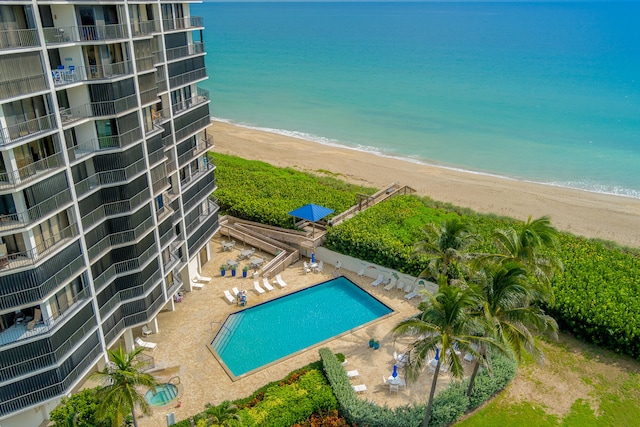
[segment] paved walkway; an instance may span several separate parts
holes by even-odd
[[[352,384],[366,384],[368,391],[359,396],[392,407],[426,400],[433,375],[425,371],[418,380],[397,392],[390,392],[388,386],[383,386],[383,377],[388,377],[392,371],[394,351],[401,352],[409,341],[404,338],[394,342],[390,332],[399,321],[416,313],[418,297],[408,302],[401,291],[385,291],[381,286],[374,288],[370,286],[372,279],[359,277],[354,273],[343,270],[339,271],[393,309],[394,313],[386,318],[295,355],[236,381],[232,381],[208,348],[220,325],[230,313],[241,308],[226,301],[223,291],[235,287],[248,290],[248,307],[329,279],[334,271],[332,266],[326,265],[323,273],[305,273],[301,260],[281,273],[287,287],[274,286],[275,290],[259,295],[254,291],[252,278],[243,279],[241,269],[234,278],[227,272],[225,277],[220,276],[219,266],[227,259],[236,259],[244,248],[240,242],[230,251],[222,251],[221,239],[217,236],[212,242],[214,257],[204,267],[203,275],[214,279],[202,289],[187,293],[182,302],[176,304],[176,311],[161,312],[158,317],[159,332],[144,339],[158,343],[157,348],[151,353],[157,366],[153,373],[161,382],[177,375],[180,379],[180,408],[176,401],[164,407],[154,407],[152,416],[139,419],[139,427],[154,427],[165,425],[165,414],[174,412],[178,421],[202,411],[206,402],[216,405],[225,400],[232,400],[250,395],[253,391],[267,383],[282,378],[294,369],[319,359],[318,348],[328,346],[333,352],[346,354],[347,370],[358,369],[360,377],[352,380]],[[369,348],[368,341],[372,336],[381,342],[377,351]],[[445,387],[450,380],[447,374],[440,374],[439,388]],[[269,260],[272,256],[256,251],[255,255]],[[135,329],[134,336],[141,336],[140,331]]]

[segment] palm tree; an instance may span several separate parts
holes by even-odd
[[[526,280],[527,270],[519,263],[514,261],[487,263],[476,279],[479,283],[479,290],[482,300],[481,309],[478,315],[484,318],[485,324],[489,328],[485,331],[506,348],[520,361],[525,352],[532,355],[536,359],[540,361],[544,360],[544,354],[535,344],[533,333],[541,333],[550,332],[554,337],[557,333],[557,325],[554,319],[546,314],[535,303],[536,293]],[[470,380],[467,395],[471,395],[475,379],[482,359],[476,359]],[[483,346],[480,351],[484,363],[489,364],[489,354]]]
[[[431,224],[423,229],[425,236],[425,240],[417,243],[416,251],[420,253],[425,253],[430,259],[428,267],[421,272],[421,276],[430,276],[438,280],[439,276],[444,275],[450,279],[454,279],[459,276],[458,271],[462,267],[466,257],[466,251],[470,245],[477,241],[477,236],[473,234],[470,225],[456,216],[448,219],[439,227],[434,224]]]
[[[464,374],[464,368],[456,350],[466,351],[479,356],[475,346],[483,342],[492,345],[491,337],[472,335],[479,330],[483,330],[479,322],[479,318],[471,316],[471,311],[477,309],[479,303],[478,296],[472,288],[468,287],[462,288],[449,285],[441,275],[441,283],[437,294],[423,293],[428,298],[419,305],[420,313],[414,317],[402,321],[394,327],[393,332],[395,336],[415,336],[419,338],[409,346],[407,363],[405,367],[406,376],[408,381],[415,381],[425,367],[429,365],[428,356],[434,353],[438,347],[441,355],[436,364],[423,425],[428,426],[439,373],[443,363],[447,364],[453,376],[457,378],[462,378]]]
[[[237,413],[238,407],[229,401],[223,401],[219,406],[213,406],[209,404],[206,405],[206,410],[208,421],[207,425],[212,426],[226,426],[230,420],[241,420],[240,416]]]
[[[546,302],[554,299],[550,286],[551,281],[556,271],[562,270],[562,264],[556,256],[546,256],[540,253],[544,249],[554,249],[558,243],[558,232],[551,224],[548,215],[532,220],[530,216],[524,226],[517,231],[512,228],[504,230],[497,230],[494,234],[494,240],[499,252],[488,257],[496,258],[503,262],[518,261],[524,265],[537,280],[540,287],[535,289],[541,293],[537,297]]]
[[[126,414],[131,413],[135,427],[137,427],[137,422],[134,408],[139,407],[143,414],[150,415],[150,405],[138,390],[139,387],[150,388],[155,394],[155,388],[158,384],[157,380],[150,374],[142,372],[146,364],[142,362],[137,362],[136,357],[145,349],[139,348],[127,353],[121,346],[117,350],[108,350],[109,364],[104,370],[93,373],[91,376],[103,382],[104,386],[97,390],[97,396],[100,402],[97,411],[99,416],[112,418],[114,427],[119,427],[123,424]]]

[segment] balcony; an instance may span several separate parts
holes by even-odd
[[[190,16],[190,17],[177,18],[173,19],[162,19],[163,27],[164,31],[179,30],[201,28],[203,28],[203,17]]]
[[[118,135],[105,136],[90,140],[89,142],[66,149],[71,162],[91,154],[108,150],[122,149],[142,140],[142,133],[140,128],[136,128],[132,130]]]
[[[27,322],[12,325],[12,326],[0,333],[0,347],[17,341],[26,339],[49,332],[66,319],[72,317],[80,307],[82,302],[90,297],[90,289],[86,287],[69,301],[69,307],[62,313],[58,316],[44,319],[36,324],[30,331],[27,327]]]
[[[133,75],[133,66],[132,61],[124,61],[122,62],[105,64],[101,65],[92,65],[88,67],[83,65],[62,67],[52,71],[54,83],[56,87],[83,81],[89,81],[110,80],[121,77]]]
[[[75,26],[44,28],[43,31],[47,45],[51,45],[63,43],[117,40],[127,38],[127,24],[112,24],[108,25]]]
[[[169,78],[169,85],[172,90],[178,87],[193,83],[207,78],[206,69],[205,67],[197,69],[191,71],[174,76]]]
[[[172,226],[167,232],[166,232],[161,236],[159,241],[161,246],[159,247],[164,248],[174,240],[176,236],[175,231]]]
[[[27,48],[40,46],[40,42],[37,29],[14,29],[10,30],[4,30],[0,31],[0,50]]]
[[[154,102],[154,103],[158,101],[158,91],[157,86],[153,88],[140,92],[141,105],[145,105]]]
[[[2,129],[0,136],[0,145],[7,145],[13,142],[22,141],[51,131],[57,128],[56,120],[54,114],[50,114],[15,124]]]
[[[195,255],[198,250],[208,241],[212,238],[219,226],[218,219],[218,213],[216,212],[199,225],[199,226],[188,239],[187,242],[188,250],[190,255]]]
[[[180,142],[202,130],[208,127],[211,123],[210,117],[207,112],[206,115],[183,127],[174,132],[176,143]]]
[[[176,274],[175,271],[172,277],[174,282],[166,283],[167,292],[166,290],[167,295],[171,298],[183,285],[182,278],[181,280],[180,274]]]
[[[153,56],[149,56],[147,57],[141,57],[136,59],[136,64],[137,72],[140,73],[146,71],[155,69],[154,68],[154,58]]]
[[[48,89],[46,74],[38,74],[32,76],[0,82],[0,99],[4,100],[15,97],[23,96],[43,91]]]
[[[57,153],[43,159],[31,163],[18,169],[17,171],[13,172],[0,173],[0,188],[13,188],[32,181],[39,175],[60,168],[64,166],[64,160],[61,153]]]
[[[139,225],[133,229],[107,235],[99,241],[88,248],[88,254],[91,261],[95,260],[98,256],[113,247],[135,243],[139,239],[145,235],[153,226],[153,219],[149,217]]]
[[[193,232],[198,229],[201,224],[209,217],[218,211],[219,207],[210,199],[206,201],[207,205],[207,209],[205,211],[201,211],[198,216],[193,219],[190,223],[186,225],[185,229],[187,237],[190,237]]]
[[[160,20],[149,20],[151,21],[131,22],[130,26],[132,35],[133,38],[139,37],[143,37],[151,35],[160,31]]]
[[[166,58],[167,61],[170,61],[178,59],[185,58],[192,56],[201,55],[205,53],[204,42],[195,42],[197,43],[187,44],[187,45],[169,49],[165,50]]]
[[[138,270],[144,267],[149,261],[157,256],[155,245],[152,245],[141,255],[139,257],[123,261],[113,264],[94,279],[94,286],[96,290],[96,293],[100,293],[110,283],[117,277],[124,274],[129,274],[135,270]]]
[[[209,92],[206,90],[197,87],[197,95],[191,98],[176,103],[172,105],[172,109],[175,116],[190,109],[203,104],[209,102]]]
[[[184,153],[178,157],[178,167],[183,167],[184,165],[211,148],[210,140],[208,138],[202,140],[195,146],[185,153]]]
[[[33,249],[20,252],[8,253],[7,257],[4,261],[5,265],[2,269],[3,271],[32,266],[64,245],[78,235],[78,229],[76,224],[71,224],[60,232],[52,237],[47,239],[42,243],[38,245]]]
[[[94,189],[103,185],[118,185],[123,184],[133,179],[143,171],[147,169],[143,158],[124,168],[116,169],[109,171],[102,171],[90,176],[75,184],[76,194],[79,197]]]
[[[166,155],[162,146],[161,148],[151,153],[149,153],[148,158],[149,166],[152,167],[164,160],[166,160]]]
[[[198,183],[204,187],[188,199],[185,199],[185,196],[183,196],[183,203],[185,212],[189,211],[198,203],[212,194],[216,187],[216,183],[212,175],[210,181],[205,183],[200,184],[201,181]],[[191,189],[198,188],[194,186]]]
[[[76,107],[61,109],[60,113],[63,125],[66,125],[73,122],[91,117],[98,117],[115,116],[138,107],[137,98],[135,94],[117,100],[87,103]]]
[[[160,271],[158,270],[141,285],[136,286],[116,292],[99,310],[102,319],[107,318],[109,313],[117,306],[121,303],[144,295],[162,279]]]
[[[200,165],[198,169],[194,171],[191,171],[191,174],[185,177],[181,182],[183,192],[191,184],[195,182],[206,173],[210,173],[214,168],[213,164],[207,161],[204,165]]]
[[[25,211],[11,214],[0,215],[0,230],[4,231],[27,226],[33,222],[45,216],[58,211],[63,207],[67,205],[71,202],[71,194],[70,189],[66,189],[33,206]]]
[[[81,220],[84,228],[88,230],[95,224],[104,219],[110,216],[125,214],[133,212],[140,206],[150,200],[150,196],[147,188],[146,188],[127,200],[118,201],[101,205],[97,208],[89,213],[83,216]]]

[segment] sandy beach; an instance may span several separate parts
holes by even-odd
[[[419,164],[399,159],[385,157],[346,148],[335,147],[277,134],[245,128],[222,122],[214,121],[208,132],[215,138],[213,152],[236,155],[248,159],[261,160],[280,167],[289,167],[308,172],[329,171],[350,182],[379,188],[396,181],[412,187],[421,195],[485,213],[493,213],[526,220],[528,216],[537,217],[548,214],[557,228],[577,235],[614,241],[627,246],[640,247],[640,199],[622,197],[551,186],[478,174]]]

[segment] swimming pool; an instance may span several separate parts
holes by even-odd
[[[391,309],[360,288],[345,277],[339,277],[311,287],[261,304],[230,315],[210,345],[231,374],[237,378],[263,366],[391,313]]]

